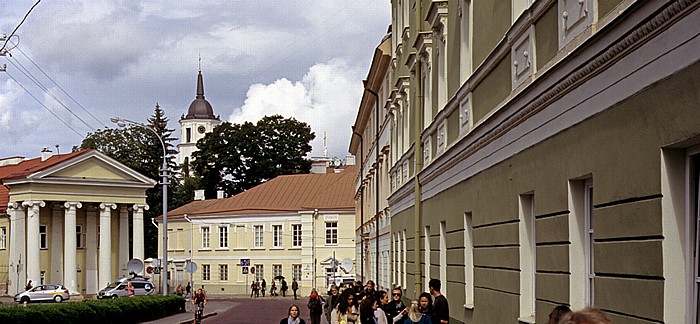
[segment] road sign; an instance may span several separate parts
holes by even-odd
[[[240,266],[242,266],[246,267],[250,266],[250,259],[240,259]]]
[[[155,269],[151,266],[149,266],[146,268],[146,272],[149,274],[153,274],[154,270]]]
[[[247,275],[249,272],[249,268],[245,266],[243,266],[242,269],[242,274],[243,274]]]
[[[185,267],[185,270],[190,273],[192,273],[196,272],[197,268],[197,264],[194,262],[188,262]]]
[[[159,267],[157,267],[153,269],[153,273],[156,274],[160,274],[161,270]]]
[[[255,274],[255,267],[250,267],[250,274]]]

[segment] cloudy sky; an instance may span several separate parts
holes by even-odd
[[[234,122],[255,121],[266,115],[279,114],[307,122],[316,134],[311,156],[323,155],[323,132],[327,132],[328,156],[345,157],[362,90],[362,80],[366,77],[374,49],[385,34],[390,23],[390,0],[320,0],[310,1],[264,0],[247,1],[239,0],[175,1],[157,0],[44,0],[38,4],[8,43],[9,54],[0,58],[0,66],[7,64],[7,72],[0,72],[0,158],[14,156],[37,157],[44,146],[65,154],[89,132],[114,126],[109,121],[110,115],[143,122],[152,114],[156,102],[164,110],[179,138],[179,117],[186,112],[196,93],[196,79],[200,55],[206,97],[222,120]],[[1,0],[0,5],[0,34],[10,34],[37,0]]]

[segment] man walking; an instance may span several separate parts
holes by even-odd
[[[297,291],[299,287],[297,282],[295,278],[293,278],[292,287],[293,292],[294,296],[294,300],[297,300]]]
[[[441,281],[438,279],[431,279],[429,282],[429,289],[431,294],[434,298],[433,309],[436,318],[439,322],[433,324],[449,324],[449,307],[447,299],[442,295],[440,291],[441,287]]]

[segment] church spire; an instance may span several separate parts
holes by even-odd
[[[197,92],[196,99],[205,99],[204,94],[203,78],[202,76],[201,69],[198,74],[197,87]]]

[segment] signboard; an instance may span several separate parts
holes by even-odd
[[[196,272],[197,268],[197,264],[194,262],[188,262],[185,267],[185,269],[188,273],[192,273]]]
[[[250,270],[250,274],[255,274],[255,270],[256,268],[255,267],[251,267]]]
[[[249,272],[249,268],[244,266],[243,268],[242,266],[242,274],[247,275]]]
[[[149,274],[153,274],[154,270],[155,269],[151,266],[149,266],[146,268],[146,272]]]
[[[158,267],[157,267],[153,269],[153,273],[155,274],[159,274],[161,273],[161,269]]]
[[[250,265],[250,259],[240,259],[240,266],[247,267],[251,266]]]

